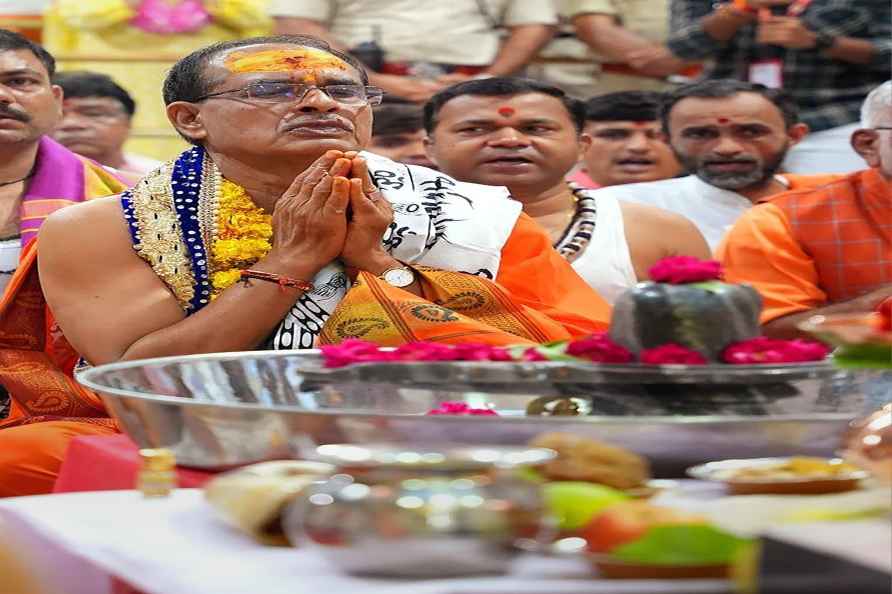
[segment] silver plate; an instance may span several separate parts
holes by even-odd
[[[678,476],[689,466],[714,459],[792,455],[832,455],[849,420],[876,406],[872,394],[890,394],[871,372],[836,372],[822,364],[813,369],[799,368],[795,380],[785,365],[783,381],[749,384],[753,371],[735,383],[708,384],[603,382],[603,371],[592,365],[586,382],[554,381],[554,377],[581,373],[576,364],[555,363],[501,366],[491,363],[412,364],[400,372],[423,374],[424,381],[385,381],[328,377],[316,352],[248,352],[176,357],[117,363],[82,371],[76,376],[84,385],[100,393],[112,415],[140,447],[171,447],[181,464],[201,468],[221,468],[274,458],[308,454],[319,444],[383,442],[420,445],[447,444],[520,446],[547,431],[569,432],[626,447],[649,458],[660,476]],[[577,417],[525,416],[526,407],[534,400],[570,396],[592,403],[593,414]],[[500,417],[424,416],[427,411],[454,399],[498,410]]]
[[[858,468],[841,475],[813,476],[805,475],[797,477],[775,478],[735,478],[734,472],[745,469],[753,468],[778,466],[788,461],[791,457],[773,457],[775,458],[733,459],[710,462],[692,467],[687,470],[687,475],[700,480],[720,482],[732,482],[756,484],[797,483],[819,481],[847,481],[855,479],[860,480],[868,478],[870,474]],[[828,462],[844,463],[840,458],[828,459]]]

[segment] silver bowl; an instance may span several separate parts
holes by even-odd
[[[324,370],[318,351],[222,353],[115,363],[81,371],[76,377],[83,385],[98,392],[121,427],[139,446],[172,448],[181,465],[215,470],[268,459],[305,455],[320,444],[385,442],[412,445],[446,444],[523,446],[543,432],[569,432],[623,446],[650,459],[658,475],[678,476],[689,466],[715,459],[796,455],[831,456],[848,422],[876,405],[869,395],[888,392],[889,379],[872,372],[838,372],[826,363],[741,370],[722,365],[694,368],[669,366],[634,377],[635,368],[559,362],[510,364],[466,362],[366,366],[334,372]],[[526,412],[532,401],[570,398],[588,403],[587,416],[528,416]],[[463,401],[475,406],[492,406],[500,417],[427,416],[423,413],[447,401]]]

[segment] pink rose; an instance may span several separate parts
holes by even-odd
[[[394,352],[395,359],[402,361],[450,361],[455,360],[455,351],[451,346],[438,343],[428,342],[414,342],[399,346]]]
[[[539,362],[548,361],[550,360],[537,349],[534,346],[525,350],[521,356],[521,360],[527,362]]]
[[[610,340],[606,333],[600,333],[568,343],[566,354],[589,360],[596,363],[629,363],[635,360],[633,353],[624,347]]]
[[[466,361],[514,361],[507,349],[491,345],[479,343],[466,343],[456,345],[452,347],[455,355],[455,360]]]
[[[830,348],[821,343],[799,339],[793,340],[781,340],[764,337],[759,337],[752,339],[732,344],[724,350],[721,357],[724,362],[731,364],[770,364],[806,362],[823,360],[830,352]]]
[[[649,271],[650,278],[656,282],[675,284],[684,284],[721,279],[721,266],[718,261],[710,260],[701,260],[697,258],[688,256],[676,256],[660,259]]]
[[[357,339],[348,339],[336,345],[325,345],[320,348],[327,368],[337,368],[360,362],[373,362],[394,360],[392,353],[381,351],[380,347],[373,343]]]
[[[452,415],[489,416],[498,416],[497,412],[488,408],[474,408],[464,402],[456,401],[448,401],[442,403],[436,408],[431,410],[426,413],[428,415]]]
[[[669,343],[655,348],[642,350],[639,354],[640,361],[645,364],[652,365],[674,364],[691,365],[702,365],[707,364],[706,358],[698,352],[674,343]]]

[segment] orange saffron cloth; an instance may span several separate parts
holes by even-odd
[[[765,301],[761,322],[766,323],[778,318],[851,299],[892,282],[892,182],[884,178],[877,169],[868,169],[845,176],[823,186],[778,194],[744,213],[725,237],[717,252],[728,282],[752,284],[760,293]]]

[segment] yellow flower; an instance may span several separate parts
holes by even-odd
[[[222,184],[217,216],[218,233],[211,248],[212,298],[216,298],[221,292],[239,280],[242,269],[248,268],[265,256],[271,250],[272,226],[272,216],[253,203],[245,189],[225,179]]]

